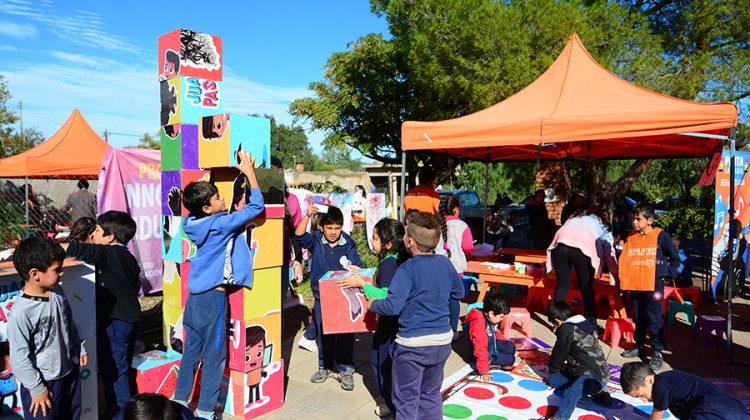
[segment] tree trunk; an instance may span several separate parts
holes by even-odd
[[[554,161],[550,162],[542,162],[540,169],[537,173],[536,178],[536,189],[547,189],[552,188],[555,192],[555,202],[547,203],[547,208],[550,219],[554,221],[557,226],[561,225],[560,217],[571,187],[568,165],[565,161]]]
[[[608,213],[611,217],[613,211],[617,204],[621,202],[633,184],[646,170],[652,161],[652,159],[637,159],[621,178],[613,182],[607,182],[606,171],[607,161],[586,161],[584,168],[584,175],[587,191],[591,204],[596,206]]]

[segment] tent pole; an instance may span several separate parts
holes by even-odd
[[[732,347],[733,342],[732,333],[732,288],[734,280],[734,250],[735,228],[736,223],[734,202],[735,198],[735,149],[736,127],[730,128],[730,173],[729,216],[729,232],[728,247],[729,257],[728,270],[726,278],[727,296],[727,347],[729,363],[732,363],[733,356]]]
[[[406,182],[405,178],[406,172],[406,152],[402,150],[401,163],[401,174],[400,197],[400,215],[399,219],[405,222],[405,188]]]
[[[485,172],[484,195],[484,202],[483,221],[482,244],[486,243],[486,224],[487,216],[488,194],[488,189],[489,167],[489,162],[485,162]]]
[[[25,211],[25,226],[27,231],[29,228],[29,180],[27,175],[25,178],[25,184],[24,188],[25,192],[25,205],[24,203]]]

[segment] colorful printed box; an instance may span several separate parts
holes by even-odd
[[[222,63],[223,58],[222,41],[220,37],[184,29],[177,29],[159,37],[158,44],[158,51],[159,81],[165,80],[180,76],[188,76],[221,81],[223,68]]]
[[[185,187],[192,182],[205,181],[210,181],[210,172],[207,170],[182,170],[181,173],[181,190],[184,191]],[[189,214],[189,211],[185,208],[183,203],[182,210],[182,216],[185,217]]]
[[[230,324],[228,351],[228,367],[232,370],[247,372],[267,366],[271,362],[281,360],[281,311],[277,310],[257,319],[246,321],[231,319]]]
[[[160,82],[160,101],[161,105],[160,116],[160,123],[163,127],[182,123],[193,124],[199,124],[199,118],[223,113],[223,101],[221,91],[221,83],[213,80],[191,77],[176,77],[171,79]]]
[[[178,216],[161,216],[162,228],[162,258],[168,260],[182,263],[184,259],[182,250],[183,248],[183,239],[184,234],[182,226],[182,218]]]
[[[163,316],[163,336],[165,345],[170,349],[182,354],[183,352],[185,340],[185,333],[183,325],[183,316],[184,308],[178,305],[173,305],[165,302],[162,306]]]
[[[284,398],[284,360],[272,362],[261,370],[255,370],[247,373],[240,371],[230,370],[227,380],[226,391],[222,396],[225,402],[224,407],[224,412],[237,417],[245,419],[254,418],[283,406]]]
[[[239,150],[250,152],[256,160],[256,167],[270,167],[270,120],[266,118],[249,116],[240,114],[219,114],[201,118],[199,125],[199,143],[198,147],[199,167],[204,168],[231,167],[239,163],[237,155]]]
[[[182,202],[181,198],[182,194],[181,189],[182,191],[181,171],[170,171],[162,170],[161,175],[162,216],[182,216]]]
[[[228,293],[229,309],[230,318],[245,321],[261,318],[281,308],[281,283],[282,267],[273,267],[253,271],[253,284],[251,289],[245,288],[234,287]],[[284,268],[284,274],[288,270]]]
[[[198,127],[196,123],[190,124],[184,122],[171,125],[162,126],[160,130],[161,158],[162,171],[199,170],[198,163]]]
[[[338,286],[337,280],[347,278],[353,274],[348,271],[329,271],[319,281],[322,318],[323,330],[324,334],[347,333],[374,331],[376,326],[376,314],[366,310],[366,301],[362,289],[354,288],[345,289]],[[372,283],[375,269],[360,269],[359,274],[365,282]]]
[[[163,287],[163,304],[168,305],[184,307],[182,292],[182,284],[180,274],[180,264],[176,262],[162,259],[163,263],[162,281]]]
[[[284,223],[283,219],[275,218],[258,217],[252,220],[248,226],[247,235],[248,244],[253,251],[253,269],[258,269],[281,266],[283,263],[284,239]],[[263,215],[270,213],[267,210]]]
[[[181,140],[182,148],[181,153],[182,165],[181,169],[186,170],[199,170],[198,161],[198,127],[197,122],[188,124],[184,120],[181,124]]]
[[[135,355],[131,366],[136,370],[136,380],[137,388],[139,393],[158,393],[166,396],[172,398],[175,388],[180,366],[182,355],[172,350],[165,352],[157,350],[153,350],[146,353]]]
[[[246,196],[252,192],[246,178],[237,168],[215,168],[211,170],[211,174],[210,181],[217,187],[219,194],[225,201],[226,206],[229,213],[239,210],[244,207],[246,201]]]

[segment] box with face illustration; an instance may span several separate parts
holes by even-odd
[[[349,271],[328,271],[319,281],[322,321],[324,334],[348,333],[374,331],[376,326],[376,314],[366,309],[366,300],[361,288],[340,288],[337,281],[354,275]],[[365,282],[373,284],[374,269],[360,269],[358,273]]]

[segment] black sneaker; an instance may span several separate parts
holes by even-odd
[[[662,354],[656,351],[653,355],[651,360],[649,366],[654,372],[658,371],[662,369],[664,363]]]
[[[606,389],[602,391],[593,395],[592,396],[592,400],[601,406],[606,407],[607,407],[611,406],[612,402],[612,398],[608,391],[606,391]]]
[[[632,348],[621,353],[621,357],[626,358],[642,358],[643,356],[644,351],[636,346]]]

